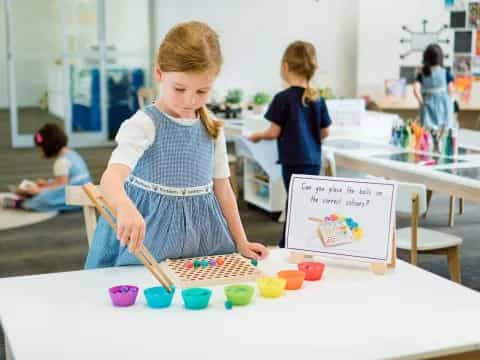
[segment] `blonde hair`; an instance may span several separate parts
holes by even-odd
[[[217,76],[220,71],[223,60],[217,33],[204,23],[196,21],[191,21],[178,24],[171,29],[166,35],[159,48],[156,62],[161,71],[168,72],[188,72],[192,73],[211,72]],[[198,110],[198,114],[209,135],[216,139],[218,136],[222,123],[212,117],[204,106]]]
[[[318,68],[318,64],[317,60],[315,47],[311,43],[303,41],[295,41],[287,47],[282,58],[282,64],[284,63],[288,65],[288,70],[297,75],[303,77],[307,80],[307,86],[302,97],[302,102],[304,105],[309,101],[314,101],[319,98],[319,92],[310,86],[310,82]]]

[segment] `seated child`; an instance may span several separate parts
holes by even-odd
[[[47,123],[34,134],[34,143],[42,152],[44,158],[49,159],[54,158],[53,171],[54,178],[50,180],[38,179],[32,183],[26,181],[18,198],[4,198],[1,205],[5,208],[21,208],[34,211],[67,211],[79,208],[75,206],[66,205],[65,200],[65,185],[81,185],[92,181],[86,164],[80,155],[67,147],[68,138],[62,129],[54,123]]]

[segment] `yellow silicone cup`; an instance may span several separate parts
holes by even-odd
[[[282,295],[287,282],[285,279],[277,277],[262,277],[257,280],[258,288],[259,286],[260,295],[267,298],[276,298]]]

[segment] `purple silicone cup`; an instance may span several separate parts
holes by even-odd
[[[114,306],[119,307],[126,307],[135,304],[136,299],[139,291],[138,287],[131,285],[120,285],[118,286],[114,286],[109,289],[109,294],[111,299]]]

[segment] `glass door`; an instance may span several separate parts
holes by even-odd
[[[106,90],[108,94],[107,114],[108,132],[109,139],[113,139],[121,123],[138,110],[139,106],[137,94],[141,88],[149,87],[151,83],[151,52],[149,12],[150,0],[137,0],[133,2],[129,0],[105,0],[105,14],[106,68]]]
[[[76,147],[101,145],[107,141],[107,127],[106,112],[107,96],[105,87],[106,81],[104,27],[105,21],[104,4],[103,0],[63,0],[61,19],[63,24],[63,53],[62,66],[58,68],[58,78],[63,80],[62,93],[65,118],[65,128],[70,140],[70,144]]]
[[[69,144],[74,147],[91,146],[107,144],[113,139],[121,123],[138,109],[137,93],[139,89],[151,84],[151,68],[152,48],[150,38],[152,31],[151,22],[154,6],[154,0],[4,0],[7,38],[6,51],[8,61],[8,96],[3,96],[0,100],[7,103],[10,111],[0,109],[0,116],[9,117],[12,143],[14,147],[33,146],[33,133],[46,122],[53,122],[63,126],[69,138]]]
[[[61,27],[60,16],[61,0],[39,0],[34,2],[27,0],[5,0],[4,4],[5,14],[6,43],[8,70],[8,102],[2,96],[2,103],[6,102],[9,108],[11,142],[13,147],[24,147],[33,146],[33,133],[45,123],[52,122],[63,126],[62,111],[50,103],[49,94],[52,70],[61,59],[62,50],[61,45]]]

